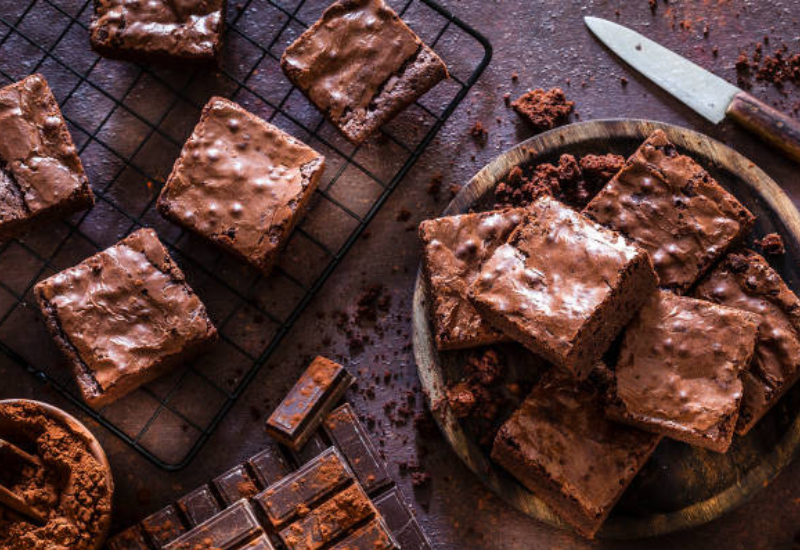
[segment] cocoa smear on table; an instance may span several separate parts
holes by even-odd
[[[48,519],[45,525],[38,527],[11,513],[0,511],[0,548],[7,550],[80,550],[90,548],[99,535],[111,512],[111,499],[108,480],[101,465],[91,454],[85,441],[66,425],[46,414],[44,410],[32,403],[0,404],[0,425],[11,425],[18,431],[19,441],[7,434],[1,435],[24,448],[26,441],[41,461],[40,466],[26,466],[15,476],[9,488],[32,506],[43,512]]]

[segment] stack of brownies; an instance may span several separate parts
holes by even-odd
[[[550,506],[564,520],[585,536],[593,537],[663,436],[723,453],[729,449],[735,433],[746,434],[800,376],[800,301],[764,258],[741,245],[755,222],[754,216],[692,159],[679,153],[662,130],[653,133],[581,213],[547,195],[528,206],[428,220],[420,225],[431,317],[438,349],[452,350],[515,340],[554,365],[496,434],[491,457]]]

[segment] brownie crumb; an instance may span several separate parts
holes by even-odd
[[[469,382],[463,381],[454,385],[446,390],[447,398],[449,404],[453,411],[454,415],[458,418],[465,418],[471,414],[476,404],[476,399],[475,395],[472,391]]]
[[[427,194],[431,196],[438,201],[441,190],[443,182],[443,175],[440,173],[436,173],[431,179],[428,183],[427,188]]]
[[[628,83],[628,79],[624,76],[620,78],[620,82],[621,86],[626,87],[627,87]]]
[[[756,241],[756,244],[761,247],[765,254],[770,255],[783,255],[786,251],[784,242],[781,236],[776,233],[772,233],[763,237],[760,241]]]
[[[488,140],[488,132],[480,121],[476,121],[470,130],[470,134],[474,141],[482,147],[484,147]]]
[[[648,0],[648,4],[650,9],[653,14],[655,14],[657,10],[657,0]]]
[[[411,482],[414,487],[421,487],[426,485],[430,482],[431,478],[430,474],[427,472],[413,472],[411,475]]]
[[[412,216],[412,212],[405,208],[401,208],[398,212],[396,216],[396,221],[401,222],[405,222],[409,220]]]
[[[552,129],[564,123],[574,108],[574,102],[567,100],[563,90],[559,88],[554,88],[548,91],[537,89],[529,91],[513,102],[512,106],[518,114],[530,122],[536,131],[540,132]]]

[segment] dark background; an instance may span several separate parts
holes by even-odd
[[[588,542],[528,519],[488,492],[455,456],[437,432],[421,431],[391,406],[404,400],[406,390],[419,391],[410,342],[410,309],[412,289],[419,258],[415,228],[419,221],[436,215],[446,206],[449,184],[463,184],[490,159],[532,133],[504,104],[503,95],[510,92],[514,98],[529,88],[561,86],[576,104],[575,120],[628,117],[661,120],[697,129],[725,142],[757,163],[800,204],[799,168],[729,123],[716,128],[621,65],[583,27],[582,16],[593,15],[618,21],[641,32],[735,83],[735,62],[741,50],[752,53],[754,44],[769,36],[768,52],[785,42],[792,52],[800,51],[800,1],[697,0],[667,3],[659,1],[654,13],[646,0],[620,2],[444,0],[445,5],[488,36],[496,51],[489,69],[369,228],[368,233],[357,245],[198,457],[185,471],[165,474],[100,427],[89,425],[102,441],[112,463],[117,486],[115,529],[125,527],[258,451],[269,441],[262,428],[264,419],[315,353],[343,360],[361,379],[360,389],[347,394],[359,413],[376,421],[371,430],[384,449],[390,465],[435,545],[444,548],[791,548],[800,533],[800,465],[796,462],[743,507],[701,528],[656,539],[626,543]],[[363,350],[350,349],[347,335],[333,322],[338,312],[352,313],[366,287],[382,284],[392,298],[389,313],[381,313],[378,323],[358,330],[369,338]],[[32,397],[63,405],[61,398],[1,360],[2,397]],[[789,83],[782,89],[753,80],[753,93],[791,112],[800,102],[800,89]],[[430,482],[415,488],[399,466],[411,463],[431,475]],[[428,182],[441,173],[445,188],[439,201],[427,193]],[[484,147],[469,136],[476,121],[489,131]],[[414,414],[424,410],[419,393],[413,404]],[[394,376],[387,382],[384,376],[387,371]]]

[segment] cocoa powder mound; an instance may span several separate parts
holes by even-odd
[[[48,518],[44,526],[36,526],[10,512],[0,511],[0,548],[7,550],[84,550],[90,548],[107,524],[111,511],[110,483],[101,465],[91,454],[85,441],[68,426],[48,415],[45,410],[31,403],[18,403],[0,406],[0,425],[10,427],[14,433],[4,433],[0,435],[38,457],[40,464],[27,465],[12,474],[5,468],[8,479],[3,480],[5,485]]]

